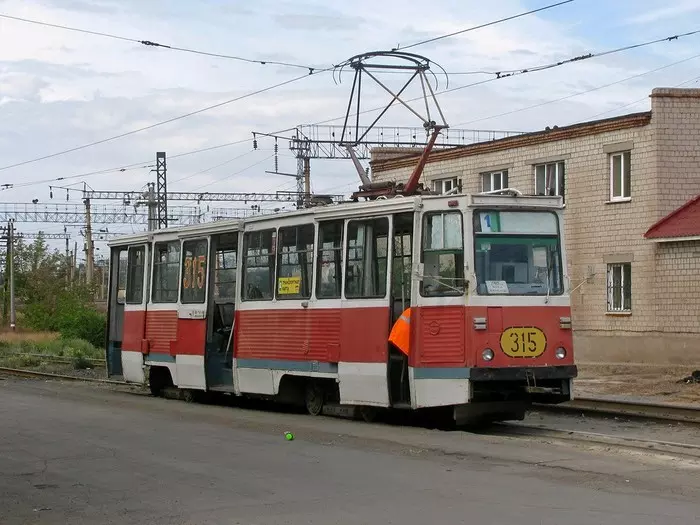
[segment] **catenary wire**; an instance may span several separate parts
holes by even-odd
[[[642,73],[637,74],[609,83],[588,89],[555,99],[524,107],[502,113],[455,124],[456,127],[501,117],[536,108],[562,101],[603,89],[608,87],[626,82],[630,80],[651,74],[700,57],[700,53],[690,57],[664,65]]]
[[[209,52],[188,48],[163,44],[149,40],[132,38],[113,34],[56,24],[20,17],[4,14],[0,14],[0,18],[3,18],[28,23],[70,31],[135,43],[150,47],[154,47],[183,52],[201,55],[263,65],[273,65],[305,69],[312,71],[320,68],[301,64],[280,61],[261,59],[254,59],[233,55]]]
[[[330,71],[332,68],[314,71],[316,72],[295,77],[279,83],[256,90],[234,98],[165,120],[146,126],[87,144],[13,164],[0,167],[0,171],[2,171],[56,157],[77,151],[132,135],[158,127],[221,107],[256,95],[261,94],[306,78],[314,74]]]
[[[486,27],[494,25],[549,9],[573,2],[575,0],[566,0],[553,4],[552,4],[536,9],[514,15],[472,27],[462,30],[435,37],[421,41],[405,46],[398,46],[392,49],[392,51],[403,50],[430,43],[447,38]]]
[[[609,55],[643,47],[666,41],[671,41],[698,34],[700,30],[693,31],[631,45],[596,53],[589,53],[562,60],[555,62],[527,68],[520,69],[506,70],[494,73],[495,77],[452,88],[436,92],[435,95],[438,96],[485,84],[506,78],[528,74],[563,66],[572,63]],[[313,123],[312,125],[320,125],[344,119],[346,115],[331,118]],[[383,110],[386,106],[385,105],[360,111],[360,115]],[[420,96],[404,100],[404,102],[413,102],[424,98]],[[290,130],[277,131],[272,134],[278,134]],[[353,113],[348,116],[357,116],[359,113]]]

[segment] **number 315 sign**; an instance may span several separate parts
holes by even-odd
[[[184,258],[183,287],[185,289],[192,288],[192,289],[196,288],[200,289],[204,288],[206,280],[206,255],[200,255],[198,256],[188,256]]]

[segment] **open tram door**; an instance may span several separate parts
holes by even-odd
[[[126,291],[127,267],[127,259],[128,247],[124,246],[111,247],[108,304],[106,354],[107,377],[123,378],[122,352],[124,325],[124,315]]]
[[[238,232],[227,232],[212,236],[211,241],[209,273],[209,300],[207,316],[207,335],[205,353],[205,369],[207,388],[216,391],[233,392],[233,351],[234,347],[233,334],[235,310],[236,284],[236,275],[238,264]]]
[[[143,356],[143,345],[145,334],[145,321],[147,297],[147,277],[149,273],[147,240],[144,238],[132,239],[128,243],[112,246],[111,251],[107,328],[106,360],[108,377],[122,378],[127,382],[144,383]]]
[[[413,290],[412,275],[412,266],[414,246],[414,223],[416,214],[412,212],[394,214],[393,218],[391,287],[390,285],[390,330],[408,308],[412,307]],[[410,407],[411,403],[410,385],[408,372],[409,362],[409,357],[393,344],[389,343],[387,372],[390,404],[394,407]]]

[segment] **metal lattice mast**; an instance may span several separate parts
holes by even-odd
[[[157,201],[157,222],[158,228],[167,228],[168,224],[167,205],[168,196],[167,193],[167,177],[166,156],[166,152],[157,152],[156,157],[156,165],[157,187],[156,191]]]

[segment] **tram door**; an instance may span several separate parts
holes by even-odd
[[[205,368],[207,385],[209,389],[222,391],[233,391],[233,327],[235,307],[238,236],[237,232],[213,236],[211,245],[210,284],[208,314],[207,340],[205,354]]]
[[[114,247],[111,256],[108,303],[108,336],[106,352],[106,360],[108,376],[123,376],[122,357],[122,348],[124,325],[124,317],[127,270],[127,247]]]
[[[395,214],[393,222],[392,272],[390,294],[391,321],[390,330],[405,309],[411,307],[411,278],[412,262],[414,213]],[[408,357],[391,343],[389,343],[388,379],[390,402],[392,406],[410,405],[410,392],[408,372]]]

